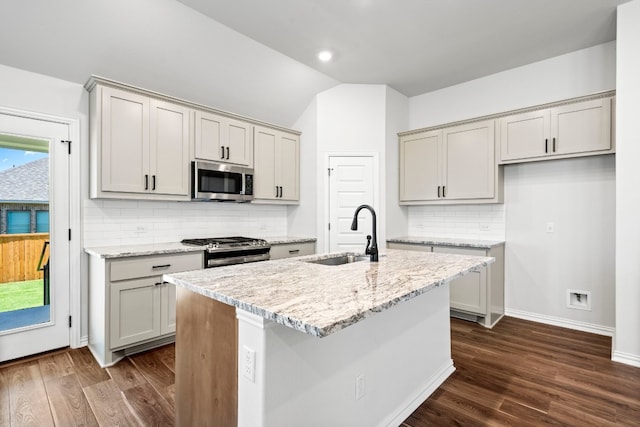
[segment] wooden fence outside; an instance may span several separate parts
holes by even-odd
[[[16,282],[30,280],[43,279],[43,272],[37,270],[44,242],[49,240],[49,233],[34,233],[30,234],[0,234],[0,283]]]

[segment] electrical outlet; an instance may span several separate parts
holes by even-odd
[[[479,230],[482,231],[489,231],[489,225],[487,224],[480,224],[479,226]]]
[[[365,395],[365,379],[364,375],[360,375],[356,377],[355,382],[355,399],[358,400],[362,399]]]
[[[243,376],[252,382],[255,382],[255,367],[256,363],[255,356],[255,350],[252,349],[246,346],[243,346],[243,350],[242,359],[243,363],[242,366],[242,370]]]

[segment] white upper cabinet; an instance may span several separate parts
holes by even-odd
[[[599,154],[605,154],[613,151],[611,107],[611,98],[597,99],[567,104],[531,112],[511,115],[500,119],[500,129],[501,163],[512,163],[520,161],[530,161],[581,156]]]
[[[204,111],[195,111],[195,158],[205,160],[242,165],[249,167],[253,166],[253,126],[245,122]]]
[[[91,92],[90,140],[91,172],[91,197],[112,198],[144,198],[170,200],[189,200],[189,180],[190,110],[183,106],[155,99],[145,95],[106,86],[96,85]]]
[[[409,135],[400,138],[400,201],[438,200],[437,188],[441,183],[441,163],[442,135],[441,131],[430,131]]]
[[[297,203],[299,199],[299,135],[260,126],[255,126],[255,137],[254,192],[254,200],[259,201],[290,203]]]
[[[413,204],[434,203],[438,204],[459,203],[499,203],[501,198],[499,170],[495,158],[495,149],[494,120],[488,120],[453,127],[404,135],[400,136],[400,204]]]
[[[493,201],[496,195],[496,190],[495,186],[498,168],[495,156],[494,120],[489,120],[443,129],[443,163],[442,198],[449,200],[480,200],[485,199]]]

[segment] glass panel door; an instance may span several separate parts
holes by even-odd
[[[67,146],[60,141],[68,139],[68,125],[0,113],[0,362],[69,345],[69,328],[67,320],[69,313],[69,245],[67,234],[69,221],[68,178],[68,161]]]

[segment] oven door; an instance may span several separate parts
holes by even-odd
[[[253,199],[252,191],[252,184],[253,172],[251,169],[228,165],[215,163],[194,161],[192,164],[192,199],[195,200],[245,201],[249,201]]]

